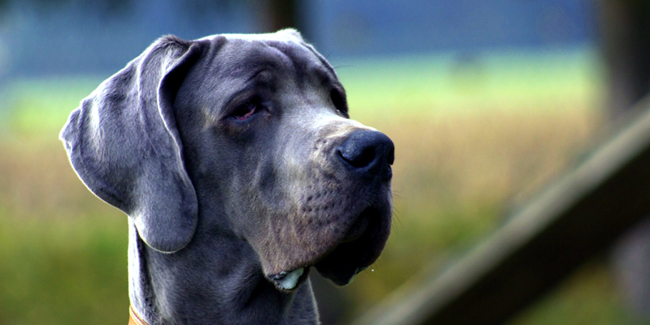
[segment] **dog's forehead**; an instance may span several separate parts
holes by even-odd
[[[248,74],[257,72],[266,68],[275,68],[285,75],[282,77],[288,77],[287,73],[293,70],[300,75],[304,75],[316,73],[320,75],[328,75],[334,79],[338,78],[331,65],[310,45],[304,42],[299,33],[294,30],[284,30],[275,33],[265,34],[224,34],[209,36],[199,40],[208,41],[219,47],[219,53],[212,65],[221,66],[220,70],[225,72],[231,77],[244,77]]]
[[[331,65],[310,45],[304,42],[297,32],[280,32],[272,34],[259,34],[255,35],[239,34],[222,34],[209,36],[199,40],[204,48],[203,57],[185,80],[179,99],[202,107],[205,116],[217,116],[227,107],[226,103],[235,102],[249,96],[263,96],[267,100],[273,99],[287,107],[301,107],[305,103],[322,107],[333,88],[344,90]]]

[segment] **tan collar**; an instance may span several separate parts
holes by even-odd
[[[129,321],[128,325],[148,325],[143,319],[138,316],[132,306],[130,306],[129,309]]]

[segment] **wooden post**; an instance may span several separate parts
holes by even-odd
[[[614,116],[620,115],[622,111],[630,108],[650,91],[650,1],[642,0],[601,0],[597,3],[601,50],[605,59],[608,77],[609,101],[609,106]]]
[[[259,6],[261,13],[260,19],[262,32],[273,32],[281,29],[290,27],[300,29],[303,27],[300,23],[299,15],[298,0],[265,0],[260,2]]]

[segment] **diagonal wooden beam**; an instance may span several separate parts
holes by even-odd
[[[650,111],[638,116],[628,125],[595,150],[590,156],[541,193],[533,200],[519,209],[508,222],[456,263],[438,275],[426,277],[402,288],[355,322],[356,325],[376,324],[501,324],[535,301],[586,261],[608,247],[624,232],[650,213]]]

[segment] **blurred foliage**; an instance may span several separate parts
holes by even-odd
[[[396,161],[394,167],[395,214],[393,232],[383,255],[371,269],[358,276],[352,284],[338,291],[350,303],[346,312],[347,319],[364,311],[423,269],[440,270],[504,221],[503,217],[514,202],[523,200],[569,165],[598,132],[602,123],[598,105],[602,91],[597,63],[591,56],[541,56],[517,54],[508,58],[474,58],[470,61],[450,58],[414,58],[397,62],[382,61],[352,62],[337,68],[348,91],[352,117],[386,132],[396,143]],[[128,303],[127,272],[127,221],[124,215],[95,198],[74,175],[56,135],[70,112],[98,84],[101,78],[16,81],[3,92],[8,103],[0,129],[0,253],[0,324],[65,324],[82,323],[107,324],[126,323]],[[516,324],[620,324],[628,322],[605,266],[597,263],[585,268],[563,287],[517,319]]]
[[[56,138],[39,137],[30,139],[16,138],[0,143],[0,187],[0,324],[62,324],[95,323],[117,324],[126,322],[128,303],[126,270],[127,266],[126,251],[126,219],[111,208],[98,202],[74,176]]]

